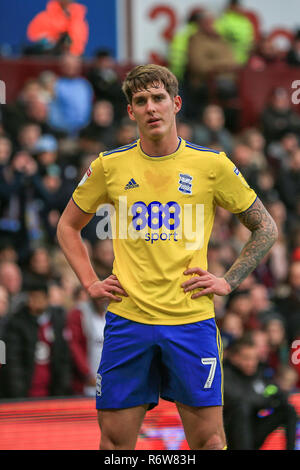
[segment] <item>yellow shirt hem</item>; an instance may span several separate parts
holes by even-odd
[[[136,322],[144,324],[155,325],[180,325],[185,324],[194,323],[216,317],[214,312],[201,313],[196,315],[186,316],[181,318],[175,317],[177,318],[162,318],[159,320],[153,318],[153,321],[147,319],[141,318],[141,316],[126,312],[121,311],[119,308],[114,306],[108,307],[108,311],[127,319]]]

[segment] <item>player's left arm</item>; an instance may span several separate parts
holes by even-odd
[[[274,244],[278,236],[277,228],[273,219],[264,206],[258,197],[255,202],[245,211],[236,215],[239,219],[251,232],[250,238],[243,248],[240,254],[229,270],[225,273],[224,277],[220,278],[198,267],[187,269],[183,274],[190,275],[195,274],[192,278],[182,284],[185,292],[191,291],[195,289],[202,288],[202,290],[193,294],[191,298],[196,298],[208,294],[227,295],[240,285],[245,278],[255,269]]]

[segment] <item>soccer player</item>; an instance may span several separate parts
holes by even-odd
[[[128,101],[128,112],[130,119],[136,122],[140,136],[138,140],[118,149],[101,153],[92,164],[79,184],[59,221],[57,233],[60,245],[73,269],[91,297],[109,299],[102,355],[97,377],[96,404],[101,432],[100,449],[134,449],[141,424],[147,410],[157,405],[159,397],[175,402],[182,421],[190,449],[225,449],[226,445],[222,415],[222,344],[215,321],[213,295],[227,295],[241,283],[258,264],[272,246],[277,236],[275,223],[237,168],[224,153],[198,146],[184,140],[177,135],[176,116],[182,105],[176,77],[166,68],[154,64],[134,67],[125,78],[123,89]],[[251,232],[249,240],[228,272],[221,279],[207,271],[207,248],[217,204],[234,213]],[[80,235],[82,229],[104,203],[111,204],[116,212],[112,214],[112,234],[115,258],[112,275],[102,282],[97,278]]]

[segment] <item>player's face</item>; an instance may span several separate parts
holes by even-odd
[[[246,375],[252,376],[256,372],[258,364],[259,359],[258,354],[256,347],[251,347],[245,346],[236,354],[231,358],[231,362],[241,370]]]
[[[175,124],[175,117],[181,107],[181,98],[178,96],[171,98],[171,97],[162,84],[160,86],[156,87],[149,86],[147,89],[134,93],[132,99],[132,104],[128,106],[128,112],[130,119],[136,121],[141,135],[154,140],[161,138],[169,133]]]

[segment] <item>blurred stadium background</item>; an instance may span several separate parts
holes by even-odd
[[[300,414],[300,359],[297,350],[300,333],[300,95],[300,32],[298,0],[290,0],[286,9],[280,0],[265,1],[247,0],[232,3],[235,19],[224,17],[230,2],[223,0],[198,1],[164,0],[89,0],[73,2],[11,0],[0,5],[0,341],[0,449],[97,449],[100,441],[93,400],[95,367],[89,351],[94,347],[100,350],[104,321],[105,305],[92,305],[63,258],[57,245],[55,230],[58,219],[74,189],[92,160],[102,151],[125,145],[137,138],[135,126],[126,119],[126,105],[120,89],[122,79],[133,64],[156,63],[170,67],[178,77],[185,105],[178,119],[178,135],[197,144],[226,151],[269,209],[279,228],[279,239],[269,255],[258,268],[229,299],[216,298],[216,316],[226,350],[235,339],[250,335],[268,376],[286,395]],[[139,437],[137,449],[188,449],[174,405],[161,401],[159,406],[148,413]],[[222,275],[238,254],[248,234],[230,215],[218,209],[208,255],[210,269],[217,275]],[[28,300],[42,280],[47,286],[47,315],[41,323],[52,332],[52,318],[60,317],[55,330],[61,341],[56,347],[57,355],[53,358],[54,340],[44,331],[45,337],[40,337],[24,313],[28,311]],[[113,256],[110,240],[99,241],[96,228],[101,217],[95,217],[82,234],[100,280],[111,273]],[[33,372],[51,364],[50,390],[38,390],[33,381]],[[262,449],[282,449],[285,445],[284,429],[280,428],[267,437]],[[87,311],[98,316],[99,339],[83,328],[82,314]],[[60,9],[69,3],[80,7],[65,16]],[[300,450],[300,427],[298,423],[295,448]],[[226,42],[226,54],[220,53],[221,49],[220,38]],[[215,53],[215,61],[199,67]],[[203,38],[208,39],[206,50]]]
[[[1,435],[0,450],[95,450],[99,448],[100,433],[97,421],[97,417],[93,399],[88,398],[51,399],[19,401],[1,404],[0,417],[0,429]],[[175,405],[162,400],[159,405],[148,413],[143,424],[137,441],[136,450],[189,450]],[[283,429],[279,428],[268,436],[261,448],[263,450],[284,450],[286,442]],[[299,396],[294,395],[291,401],[296,406],[299,414],[300,406]],[[300,450],[300,426],[298,426],[295,450]]]

